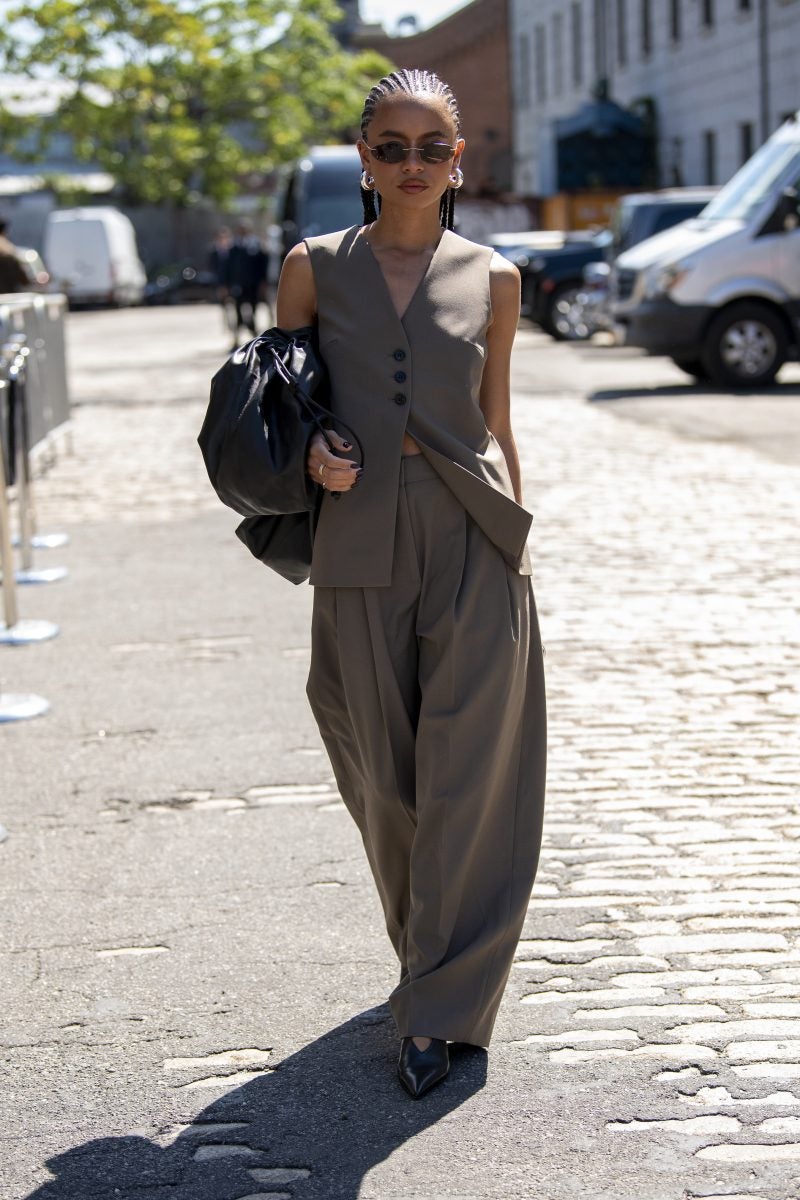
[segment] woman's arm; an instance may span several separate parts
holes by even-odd
[[[286,331],[313,325],[316,321],[316,291],[309,253],[304,242],[300,242],[290,250],[285,259],[281,270],[276,299],[276,319],[278,327]]]
[[[522,505],[521,476],[519,459],[511,427],[510,414],[510,358],[519,318],[521,286],[520,273],[514,265],[495,252],[490,265],[490,291],[493,317],[487,333],[487,349],[480,394],[480,404],[487,427],[499,444],[504,453],[516,501]]]
[[[301,241],[287,255],[281,270],[276,299],[276,321],[279,328],[286,332],[315,324],[317,315],[316,287],[307,246]],[[310,440],[306,466],[308,475],[315,483],[333,492],[348,492],[355,486],[361,473],[358,462],[333,455],[321,433],[315,433]],[[327,435],[336,449],[345,452],[352,449],[351,445],[331,429]]]

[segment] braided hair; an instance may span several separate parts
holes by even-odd
[[[422,96],[439,97],[444,100],[447,110],[455,125],[457,138],[461,136],[461,118],[456,98],[449,85],[432,72],[426,70],[403,68],[384,77],[371,89],[366,98],[360,125],[362,138],[366,142],[367,129],[374,116],[376,108],[381,101],[393,95]],[[456,188],[448,187],[442,197],[440,204],[440,222],[445,229],[453,230]],[[373,190],[362,189],[361,193],[364,211],[364,223],[368,224],[376,220],[380,209],[380,199]]]

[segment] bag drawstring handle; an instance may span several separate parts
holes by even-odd
[[[331,452],[336,451],[322,422],[320,415],[327,417],[340,426],[348,433],[357,447],[360,459],[360,465],[363,469],[365,459],[363,446],[351,426],[308,394],[300,385],[297,379],[286,365],[275,348],[271,346],[270,351],[273,357],[276,369],[282,380],[306,410],[323,436]],[[338,496],[339,492],[330,494]]]

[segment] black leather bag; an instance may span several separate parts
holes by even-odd
[[[257,559],[294,584],[300,584],[309,578],[312,557],[313,541],[319,508],[311,512],[245,518],[236,529],[236,535]]]
[[[306,463],[310,436],[320,430],[333,450],[326,426],[342,428],[356,445],[363,466],[363,450],[355,432],[331,412],[322,401],[328,394],[327,373],[316,349],[313,326],[289,332],[273,327],[233,353],[212,379],[210,404],[198,439],[212,486],[224,503],[246,518],[236,530],[237,535],[258,559],[295,583],[308,579],[315,526],[322,492],[307,476]]]

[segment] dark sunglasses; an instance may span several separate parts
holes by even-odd
[[[430,142],[418,147],[404,145],[396,141],[389,141],[374,147],[366,146],[378,161],[384,163],[397,164],[404,160],[412,150],[417,150],[422,161],[428,163],[442,163],[453,157],[456,148],[440,142]]]

